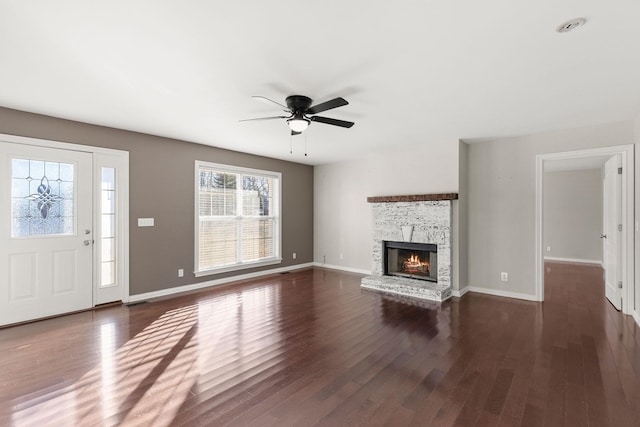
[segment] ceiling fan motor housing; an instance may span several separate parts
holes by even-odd
[[[300,114],[301,116],[311,105],[312,99],[308,97],[300,95],[291,95],[286,98],[287,107],[291,110],[294,115]]]

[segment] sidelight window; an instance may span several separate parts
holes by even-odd
[[[116,238],[116,211],[116,172],[115,168],[109,167],[102,167],[101,170],[100,228],[100,286],[104,287],[116,285]]]

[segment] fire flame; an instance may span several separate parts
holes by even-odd
[[[428,274],[429,270],[429,262],[427,261],[422,262],[417,254],[413,254],[403,262],[403,267],[405,272],[411,273],[415,273],[424,272]]]

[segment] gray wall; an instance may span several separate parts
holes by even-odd
[[[124,150],[130,152],[130,287],[132,295],[279,267],[312,262],[313,258],[313,167],[305,165],[262,157],[154,136],[65,120],[8,109],[0,108],[0,133]],[[284,261],[279,265],[195,278],[192,272],[194,267],[194,160],[200,160],[273,171],[282,172],[282,253]],[[137,217],[155,217],[155,228],[137,228]],[[185,278],[177,278],[177,268],[185,268]],[[292,260],[292,252],[297,252],[297,260]]]
[[[535,297],[535,155],[609,146],[634,144],[634,121],[629,121],[584,128],[560,131],[491,141],[469,145],[468,198],[468,213],[469,286],[513,293]],[[500,272],[509,272],[509,282],[500,281]]]
[[[546,172],[544,178],[544,197],[543,201],[544,211],[543,223],[545,256],[550,257],[602,262],[602,242],[599,237],[603,229],[603,192],[602,171],[598,169],[569,171]],[[546,250],[547,246],[551,246],[551,251]]]
[[[359,159],[318,166],[314,169],[314,256],[316,262],[340,268],[370,273],[372,266],[372,206],[365,200],[370,196],[379,196],[458,192],[458,139],[445,139],[423,143],[419,146],[405,146],[399,143],[393,150],[366,153]]]

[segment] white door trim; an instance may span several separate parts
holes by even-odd
[[[117,265],[117,276],[123,285],[122,302],[129,302],[130,295],[129,282],[129,152],[121,150],[42,139],[3,134],[0,134],[0,141],[27,145],[38,146],[90,153],[94,155],[94,182],[96,174],[99,169],[98,165],[103,166],[109,164],[108,158],[113,158],[113,164],[117,166],[121,172],[117,178],[120,184],[117,207],[117,214],[121,219],[119,232],[121,236],[120,243],[118,248],[120,261]],[[96,280],[97,268],[94,268],[94,306],[96,302],[96,288],[98,281]],[[97,225],[100,214],[99,210],[94,209],[94,231]],[[95,193],[94,198],[98,196],[99,193]],[[94,267],[98,265],[94,262]]]
[[[544,267],[543,244],[543,209],[544,169],[546,161],[582,158],[596,156],[612,156],[617,154],[621,156],[623,168],[622,179],[622,222],[623,226],[622,239],[621,275],[623,284],[622,291],[623,300],[622,313],[629,314],[633,313],[634,275],[634,145],[628,145],[607,147],[537,155],[536,160],[535,246],[535,276],[536,298],[539,302],[544,300]]]

